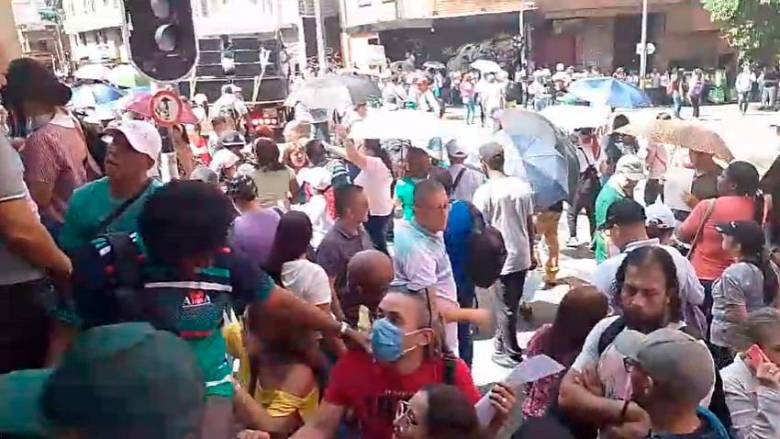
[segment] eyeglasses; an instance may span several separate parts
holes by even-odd
[[[639,364],[636,360],[633,359],[628,357],[623,357],[623,362],[624,368],[627,373],[631,373]]]
[[[418,425],[418,421],[414,412],[411,408],[409,401],[399,401],[394,420],[394,425],[397,432],[403,432],[409,429],[410,427]]]

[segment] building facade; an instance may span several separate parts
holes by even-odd
[[[42,0],[13,0],[11,5],[17,33],[17,37],[21,47],[22,55],[35,58],[47,65],[53,70],[64,71],[69,57],[68,45],[64,40],[62,30],[57,22],[55,13],[48,8]]]
[[[524,24],[528,57],[534,65],[553,67],[559,62],[566,65],[595,66],[607,72],[619,67],[638,70],[639,58],[636,51],[641,38],[641,0],[341,0],[343,44],[353,63],[366,65],[377,52],[374,46],[381,45],[390,60],[402,59],[422,46],[424,58],[445,62],[457,55],[456,51],[469,43],[482,44],[486,41],[496,43],[520,33],[520,21]],[[721,37],[720,32],[698,0],[648,0],[648,42],[655,44],[656,52],[649,57],[649,68],[665,69],[672,67],[715,67],[733,64],[734,54]]]
[[[638,70],[639,58],[635,49],[641,38],[641,1],[631,0],[592,0],[573,2],[569,0],[536,0],[537,8],[529,13],[532,30],[532,55],[537,65],[553,65],[560,62],[569,65],[595,66],[607,72],[620,67]],[[699,0],[648,0],[648,42],[655,44],[656,52],[648,58],[648,67],[661,70],[677,67],[689,68],[698,67],[712,68],[730,65],[734,60],[734,53],[723,40],[716,24],[712,23],[708,12],[702,8]]]
[[[123,40],[122,29],[123,18],[120,0],[62,0],[63,16],[63,28],[69,39],[71,50],[71,60],[76,64],[98,63],[105,62],[129,62],[128,52]]]
[[[383,54],[391,60],[403,59],[412,54],[419,60],[430,60],[444,62],[453,57],[463,45],[493,38],[499,35],[508,36],[519,34],[519,12],[523,6],[523,0],[341,0],[342,47],[348,55],[351,64],[359,68],[370,68],[376,65]]]

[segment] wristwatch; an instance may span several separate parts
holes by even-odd
[[[351,329],[351,327],[346,321],[342,321],[340,326],[339,333],[341,335],[345,335],[347,331]]]

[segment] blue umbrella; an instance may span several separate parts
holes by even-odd
[[[579,168],[574,147],[563,133],[555,128],[552,123],[538,113],[517,109],[511,109],[503,112],[500,118],[502,129],[496,135],[496,140],[504,145],[505,153],[505,172],[510,175],[520,176],[529,182],[533,190],[535,208],[543,210],[562,200],[570,200],[576,189]]]
[[[568,89],[568,93],[582,100],[590,102],[593,105],[602,105],[618,108],[633,108],[646,107],[652,104],[650,99],[642,90],[628,83],[609,77],[604,77],[600,78],[586,78],[580,79],[572,83]]]
[[[72,96],[69,105],[74,108],[82,108],[93,107],[110,103],[124,96],[123,92],[117,88],[101,83],[87,84],[76,87],[72,89]]]

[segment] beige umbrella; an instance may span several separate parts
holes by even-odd
[[[616,131],[638,137],[645,138],[651,142],[662,143],[681,147],[696,151],[712,154],[716,157],[727,162],[734,161],[734,157],[721,136],[707,127],[695,122],[670,120],[654,120],[647,123],[630,124]]]

